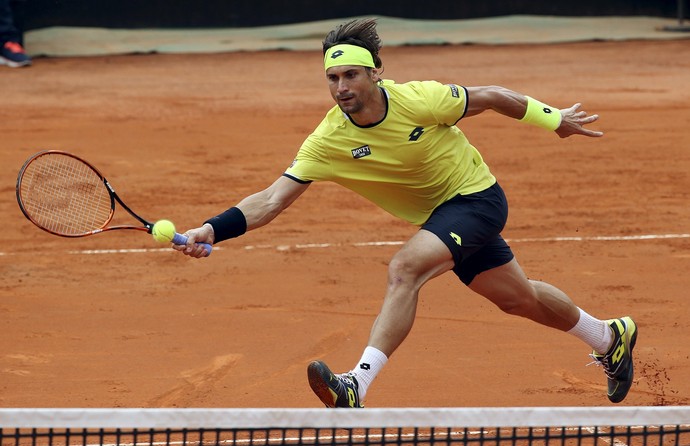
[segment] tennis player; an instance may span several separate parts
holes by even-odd
[[[451,270],[471,289],[507,312],[574,335],[592,348],[594,361],[602,366],[608,380],[608,398],[616,404],[625,398],[633,381],[632,351],[637,337],[636,325],[629,316],[601,321],[580,308],[562,291],[547,283],[528,279],[501,234],[507,219],[508,205],[504,193],[482,157],[457,126],[458,122],[488,110],[554,132],[562,138],[577,135],[600,138],[604,133],[584,128],[599,118],[582,111],[579,103],[561,110],[497,85],[474,87],[428,81],[400,83],[382,79],[383,65],[378,55],[381,45],[374,19],[358,19],[332,29],[323,42],[325,78],[336,104],[302,145],[290,167],[269,188],[244,198],[235,206],[205,222],[201,227],[187,231],[188,243],[173,248],[198,259],[206,253],[196,242],[218,243],[266,225],[305,192],[313,181],[333,181],[359,194],[395,216],[421,227],[390,260],[386,295],[361,357],[350,372],[335,374],[320,360],[307,365],[310,387],[327,407],[362,407],[367,389],[412,328],[420,289],[429,280]]]

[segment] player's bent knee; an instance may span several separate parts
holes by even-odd
[[[407,281],[413,279],[415,275],[414,272],[414,265],[410,262],[403,258],[396,256],[390,262],[388,266],[388,273],[390,282],[398,282]]]
[[[424,274],[420,265],[411,258],[407,256],[402,256],[396,255],[390,262],[388,268],[389,287],[404,286],[417,287],[421,286],[420,281]]]

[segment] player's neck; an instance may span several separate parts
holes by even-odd
[[[376,124],[383,120],[385,118],[387,109],[387,102],[384,90],[376,86],[377,92],[373,94],[371,100],[367,102],[363,108],[358,113],[349,114],[350,119],[359,126],[364,127]]]

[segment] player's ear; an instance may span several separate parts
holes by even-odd
[[[371,71],[371,75],[372,79],[375,83],[380,81],[381,79],[380,74],[381,74],[379,69],[377,68],[372,68]]]

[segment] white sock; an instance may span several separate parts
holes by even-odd
[[[368,388],[378,374],[386,364],[388,359],[384,353],[373,347],[367,346],[364,351],[362,356],[357,366],[349,372],[355,375],[359,386],[358,389],[360,399],[363,400],[366,394]]]
[[[595,352],[602,354],[606,353],[610,347],[613,341],[613,333],[609,326],[606,322],[593,317],[581,309],[579,309],[580,313],[580,317],[576,325],[568,332],[586,343],[593,348]]]

